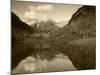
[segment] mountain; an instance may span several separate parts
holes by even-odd
[[[55,21],[50,19],[51,20],[45,21],[43,21],[37,22],[32,25],[31,25],[34,29],[35,32],[34,32],[37,36],[39,33],[40,36],[38,37],[45,37],[43,38],[51,37],[51,35],[53,35],[57,30],[58,32],[59,27],[57,25],[56,27],[56,22]]]
[[[58,27],[54,25],[56,24],[56,22],[50,19],[51,20],[45,21],[43,21],[37,22],[31,26],[34,28],[34,25],[37,24],[37,30],[44,31],[48,31],[55,30],[53,29]]]
[[[91,37],[95,37],[96,27],[96,12],[95,8],[97,7],[93,6],[83,6],[82,8],[78,9],[78,11],[74,14],[73,15],[71,19],[68,24],[70,27],[69,26],[70,31],[73,31],[70,33],[74,34],[72,33],[76,34],[75,33],[80,35],[82,38],[86,37],[87,38]]]
[[[33,33],[33,28],[28,25],[20,20],[19,17],[12,12],[11,15],[11,26],[12,32],[11,30],[12,34],[12,40],[15,40],[13,41],[18,40],[23,40],[25,36]]]
[[[95,37],[96,35],[95,36],[96,30],[96,20],[95,22],[96,16],[96,12],[95,8],[97,7],[94,6],[83,6],[77,10],[72,16],[68,23],[61,29],[60,29],[58,33],[55,34],[55,37],[60,38],[66,38],[68,40],[75,40],[85,38]]]

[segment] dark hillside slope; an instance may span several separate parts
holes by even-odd
[[[68,24],[67,24],[61,29],[59,31],[56,35],[58,36],[55,36],[57,40],[58,39],[71,40],[75,40],[85,38],[91,38],[96,36],[96,7],[94,6],[84,6],[80,8],[71,16],[73,17],[69,20]]]
[[[25,35],[32,34],[33,32],[33,28],[29,26],[25,23],[20,20],[18,16],[16,16],[12,11],[11,16],[11,23],[12,27],[11,25],[12,32],[11,30],[12,34],[12,40],[15,40],[13,41],[18,40],[16,41],[20,40],[23,40]]]

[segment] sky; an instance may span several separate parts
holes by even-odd
[[[20,19],[30,25],[33,24],[35,23],[33,22],[40,21],[46,21],[50,19],[57,21],[55,22],[68,21],[71,17],[77,10],[77,9],[81,7],[83,5],[79,5],[67,4],[62,4],[48,3],[33,2],[18,1],[12,0],[11,11],[12,11],[17,15],[21,18]]]

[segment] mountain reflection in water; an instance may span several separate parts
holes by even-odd
[[[18,57],[14,60],[14,57],[13,60],[14,62],[11,64],[15,64],[15,62],[16,62],[18,61],[14,61],[17,59],[20,59],[19,62],[19,63],[12,71],[12,73],[28,73],[39,72],[43,72],[58,71],[63,71],[76,70],[76,69],[73,65],[69,58],[67,57],[69,56],[64,55],[59,48],[49,43],[44,42],[40,43],[42,42],[37,43],[33,44],[35,43],[29,43],[21,42],[17,44],[18,45],[12,46],[15,48],[12,48],[17,50],[20,49],[19,52],[25,50],[27,51],[22,54],[17,56],[19,56],[19,58]],[[16,52],[15,55],[17,55]]]

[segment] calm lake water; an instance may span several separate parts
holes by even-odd
[[[67,56],[62,53],[62,49],[51,43],[43,42],[35,42],[37,43],[33,42],[35,43],[31,42],[16,42],[18,43],[14,43],[12,47],[12,65],[14,68],[12,69],[12,73],[28,73],[41,72],[45,72],[60,71],[64,71],[77,70],[72,63],[68,57],[69,56]]]

